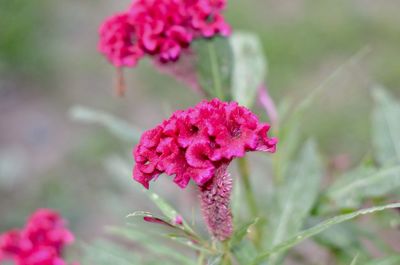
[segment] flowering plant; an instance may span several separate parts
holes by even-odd
[[[176,102],[180,109],[168,111],[167,119],[151,121],[152,127],[140,129],[107,113],[82,107],[74,107],[70,113],[74,119],[103,125],[116,135],[133,154],[125,159],[117,155],[106,159],[105,166],[131,194],[135,190],[154,204],[151,210],[136,211],[128,215],[127,225],[107,227],[107,238],[82,245],[82,264],[113,265],[143,264],[148,265],[268,265],[291,264],[365,264],[369,265],[400,264],[400,258],[396,243],[386,242],[380,237],[382,228],[395,234],[400,224],[398,215],[400,188],[400,104],[381,86],[371,89],[374,106],[370,150],[362,161],[351,167],[346,159],[331,159],[320,151],[320,142],[306,126],[306,120],[313,111],[313,104],[324,91],[328,82],[361,58],[365,51],[358,53],[340,67],[321,85],[296,103],[283,100],[277,105],[269,93],[267,82],[267,63],[260,40],[255,34],[237,31],[229,25],[223,14],[227,4],[226,0],[134,0],[125,10],[108,18],[100,25],[98,50],[118,72],[117,94],[124,95],[125,87],[122,71],[135,71],[146,58],[153,63],[155,69],[174,78],[194,90],[193,97],[197,103],[190,107],[184,102]],[[65,265],[63,249],[75,239],[63,219],[55,211],[42,209],[31,216],[24,228],[5,232],[0,237],[0,262],[13,262],[19,265]],[[357,217],[366,216],[361,223]]]

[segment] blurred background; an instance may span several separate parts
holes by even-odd
[[[67,112],[73,105],[81,105],[109,112],[143,129],[152,127],[176,108],[184,108],[199,101],[200,97],[171,78],[157,72],[148,61],[141,62],[138,68],[125,70],[129,93],[123,98],[115,97],[113,90],[116,70],[97,52],[97,28],[104,18],[126,7],[130,1],[98,1],[0,0],[0,231],[21,225],[28,214],[38,207],[56,208],[66,216],[80,239],[87,240],[99,235],[103,226],[115,222],[123,222],[125,215],[135,210],[148,210],[144,204],[147,199],[137,195],[136,183],[129,179],[122,181],[111,176],[104,167],[104,160],[115,153],[129,158],[133,143],[119,141],[103,127],[78,123],[71,120]],[[317,138],[327,163],[344,158],[346,168],[358,162],[370,151],[370,87],[378,83],[384,86],[400,97],[400,0],[348,0],[324,1],[302,0],[250,0],[246,1],[230,0],[226,15],[235,30],[251,31],[260,35],[269,65],[267,82],[273,98],[278,104],[284,101],[295,102],[323,82],[355,54],[361,50],[369,50],[362,58],[344,69],[327,84],[329,88],[321,95],[307,121],[306,131]],[[178,205],[178,197],[166,195]],[[258,109],[260,116],[267,119],[262,110]],[[174,192],[177,188],[166,182]]]

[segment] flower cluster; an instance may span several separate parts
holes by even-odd
[[[149,187],[149,181],[155,178],[162,173],[169,175],[174,175],[174,182],[182,188],[186,187],[191,178],[200,186],[204,185],[214,176],[217,169],[224,165],[228,165],[232,159],[244,156],[247,151],[257,151],[274,152],[276,147],[277,139],[268,137],[267,133],[270,127],[267,123],[261,123],[255,115],[248,109],[239,105],[235,102],[226,103],[216,99],[209,101],[203,101],[194,107],[184,111],[177,111],[167,120],[155,128],[145,132],[134,152],[134,156],[136,163],[133,174],[135,180],[139,182],[147,188]]]
[[[29,218],[24,228],[11,230],[0,235],[0,263],[3,261],[12,261],[17,265],[66,265],[66,262],[62,258],[62,251],[65,246],[73,242],[74,238],[72,234],[66,227],[65,222],[58,213],[48,209],[39,209]]]
[[[99,51],[105,55],[109,60],[113,64],[117,67],[132,67],[145,55],[156,56],[163,62],[174,61],[178,59],[182,50],[188,47],[193,39],[201,37],[209,38],[217,34],[225,36],[230,34],[230,29],[220,12],[225,8],[226,0],[135,0],[127,11],[116,14],[108,19],[99,28],[100,40],[98,46]]]

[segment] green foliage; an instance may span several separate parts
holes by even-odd
[[[274,191],[274,195],[271,202],[267,228],[268,234],[266,238],[266,246],[269,248],[275,247],[298,232],[301,229],[306,218],[309,214],[318,194],[320,184],[323,174],[322,162],[320,159],[314,142],[308,141],[302,148],[297,159],[292,165],[289,171],[289,175],[285,179]],[[269,260],[269,264],[277,264],[280,259],[280,255],[272,255]]]
[[[230,93],[232,70],[232,52],[227,38],[217,37],[210,40],[208,39],[203,39],[197,40],[194,44],[194,50],[196,54],[196,68],[199,82],[202,89],[207,92],[209,97],[217,97],[223,100],[229,100],[231,97]]]
[[[43,49],[43,40],[49,35],[47,29],[48,11],[49,2],[46,0],[28,1],[20,0],[2,0],[0,3],[0,23],[1,27],[0,34],[0,72],[14,72],[32,75],[40,74],[43,70],[48,70],[49,54],[49,49]]]
[[[244,106],[251,107],[255,100],[257,92],[260,86],[264,81],[267,69],[267,64],[263,55],[262,46],[257,36],[251,33],[243,32],[235,32],[230,38],[230,44],[232,48],[234,62],[232,76],[232,96],[235,101]]]
[[[257,264],[261,261],[273,255],[274,254],[279,253],[293,247],[298,244],[307,239],[320,233],[333,226],[349,220],[353,219],[362,215],[371,214],[377,212],[383,211],[383,210],[400,208],[400,203],[395,203],[386,205],[369,208],[364,209],[347,214],[336,216],[321,223],[313,227],[296,234],[284,242],[283,242],[271,249],[261,254],[254,260],[252,264]]]
[[[138,142],[140,138],[141,131],[128,123],[103,111],[93,109],[81,106],[75,106],[70,109],[69,113],[70,117],[74,120],[91,124],[98,124],[103,126],[120,139],[130,142]]]
[[[398,255],[393,255],[395,256],[388,257],[381,259],[377,260],[373,260],[365,264],[368,265],[396,265],[400,263],[400,256]]]
[[[389,194],[400,189],[400,165],[392,166],[380,169],[369,167],[361,167],[351,171],[340,177],[338,179],[334,184],[329,187],[325,194],[334,204],[336,208],[343,209],[356,208],[360,206],[365,199],[372,198],[378,198]]]
[[[373,91],[373,96],[376,105],[373,114],[373,141],[376,153],[376,159],[380,165],[395,165],[400,163],[400,104],[394,100],[392,96],[382,88],[375,88]]]

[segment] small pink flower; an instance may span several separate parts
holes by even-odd
[[[134,156],[136,163],[133,173],[134,179],[142,184],[145,188],[149,188],[149,182],[163,173],[174,177],[173,181],[181,188],[185,188],[191,179],[200,187],[203,214],[210,232],[219,240],[226,240],[232,232],[231,215],[229,207],[229,198],[231,191],[232,182],[226,170],[233,158],[243,157],[249,151],[275,152],[277,139],[268,137],[269,124],[259,122],[258,118],[248,109],[239,105],[235,102],[226,103],[216,99],[209,101],[204,101],[190,109],[176,112],[168,119],[155,128],[144,133],[134,152]]]

